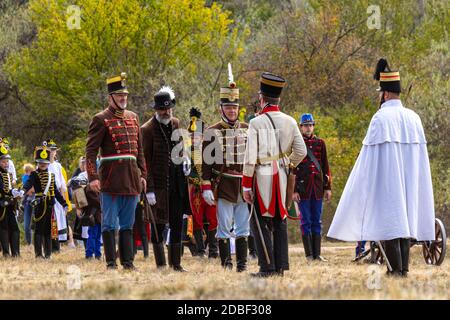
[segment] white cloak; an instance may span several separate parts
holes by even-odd
[[[58,230],[58,237],[59,241],[67,241],[67,225],[66,214],[63,206],[57,201],[55,201],[54,210],[56,218]],[[55,175],[55,186],[59,189],[64,198],[64,195],[67,190],[66,183],[62,173],[62,165],[58,162],[54,161],[53,163],[50,163],[48,170]]]
[[[328,233],[328,237],[346,241],[360,241],[365,240],[372,241],[389,240],[397,238],[410,238],[422,241],[435,239],[435,216],[433,191],[429,161],[425,136],[421,121],[418,115],[413,111],[404,107],[400,100],[389,100],[383,104],[377,113],[373,116],[360,153],[347,182]]]
[[[13,180],[15,183],[17,180],[17,175],[16,171],[15,166],[12,160],[9,160],[8,165],[8,172],[12,174]]]

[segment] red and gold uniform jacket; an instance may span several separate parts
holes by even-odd
[[[107,109],[95,115],[89,127],[86,149],[86,165],[89,181],[100,179],[101,192],[117,195],[139,195],[142,187],[140,178],[146,178],[147,174],[140,132],[139,120],[136,114],[128,110],[122,111],[116,110],[110,106]],[[100,164],[98,170],[96,162],[100,150]]]

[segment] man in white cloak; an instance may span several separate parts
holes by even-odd
[[[385,241],[385,251],[392,268],[387,275],[406,276],[409,270],[409,258],[410,240],[426,241],[435,239],[435,216],[432,183],[426,141],[421,120],[415,112],[403,106],[400,97],[400,76],[398,71],[391,71],[385,59],[379,59],[374,78],[380,82],[380,108],[373,117],[363,142],[363,146],[347,182],[328,233],[328,237],[346,241]]]

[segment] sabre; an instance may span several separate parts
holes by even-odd
[[[385,260],[389,271],[392,272],[393,270],[387,257],[383,247],[381,243],[381,241],[377,241],[377,243],[383,256]]]
[[[145,208],[147,208],[149,209],[151,222],[154,228],[156,238],[156,242],[159,243],[158,231],[157,230],[156,225],[156,221],[154,217],[153,211],[150,204],[149,204],[145,194],[144,192],[143,197],[145,206],[146,207],[142,209],[145,210]]]
[[[155,219],[153,213],[153,212],[150,205],[148,204],[146,204],[150,207],[148,207],[150,211],[150,214],[152,222],[155,232],[156,242],[159,243],[158,231],[157,231]]]
[[[251,209],[250,216],[254,213],[255,216],[254,216],[256,223],[258,231],[258,233],[260,237],[264,252],[267,264],[270,265],[270,259],[265,241],[265,239],[263,236],[261,228],[257,214],[255,210],[254,209],[254,201],[251,205]]]

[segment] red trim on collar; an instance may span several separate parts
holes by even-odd
[[[280,111],[280,109],[278,105],[270,105],[266,107],[259,113],[262,114],[269,112],[276,111]]]

